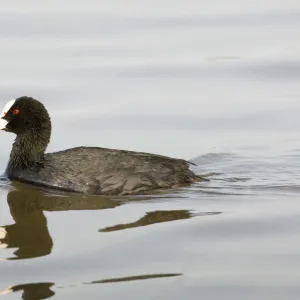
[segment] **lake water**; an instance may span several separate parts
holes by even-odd
[[[299,299],[300,287],[300,73],[300,2],[295,0],[212,1],[154,0],[146,2],[136,0],[84,1],[19,1],[2,2],[0,14],[0,107],[9,100],[24,95],[36,97],[45,104],[52,116],[53,132],[48,152],[81,145],[98,146],[151,152],[193,160],[196,164],[195,172],[209,176],[210,181],[155,196],[113,197],[88,197],[55,193],[0,179],[0,295],[5,299],[121,299],[263,299]],[[0,170],[4,172],[14,136],[1,131]]]

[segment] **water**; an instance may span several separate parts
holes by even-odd
[[[55,0],[46,2],[28,1],[3,2],[0,13],[0,62],[1,66],[0,97],[1,107],[10,99],[23,95],[33,96],[43,101],[50,112],[53,123],[53,135],[48,150],[53,151],[79,145],[90,145],[144,151],[191,159],[197,164],[195,171],[209,177],[210,181],[155,196],[113,197],[86,197],[56,193],[0,179],[0,294],[5,299],[77,299],[87,298],[130,299],[298,299],[300,271],[300,203],[300,141],[299,137],[300,57],[300,6],[299,1],[195,1],[100,1],[94,0],[65,2]],[[1,132],[0,170],[4,171],[14,136]]]

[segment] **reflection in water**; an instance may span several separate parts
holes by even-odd
[[[49,232],[44,211],[92,210],[98,210],[114,208],[122,205],[125,200],[118,200],[106,197],[96,196],[68,195],[50,195],[39,189],[32,188],[20,183],[14,183],[15,190],[8,193],[7,200],[11,214],[16,224],[0,226],[0,248],[18,248],[14,253],[15,257],[7,259],[22,259],[38,257],[47,255],[51,253],[53,246],[53,241]],[[101,232],[106,232],[122,230],[130,228],[145,226],[158,223],[187,219],[196,216],[203,216],[215,214],[219,214],[219,212],[210,212],[194,214],[187,210],[171,210],[169,211],[159,211],[147,212],[145,216],[135,222],[126,224],[120,224],[113,226],[104,228],[99,230]]]
[[[6,230],[4,229],[6,228],[0,227],[0,249],[2,248],[6,248],[9,246],[5,243],[4,242],[5,238],[7,234]]]
[[[106,279],[95,281],[93,281],[86,284],[110,283],[112,283],[130,281],[145,280],[149,279],[162,278],[173,277],[182,276],[182,274],[180,273],[167,273],[163,274],[153,274],[141,275],[125,277],[118,278]]]
[[[5,290],[0,291],[0,296],[8,294],[14,292],[23,291],[22,298],[22,299],[27,300],[36,300],[49,298],[55,294],[50,288],[55,284],[53,283],[31,283],[33,284],[28,284],[18,285],[11,287]]]
[[[170,210],[168,211],[159,211],[147,212],[145,216],[135,222],[131,223],[124,224],[120,224],[113,226],[104,228],[99,230],[101,232],[108,232],[128,229],[130,228],[146,226],[158,223],[167,222],[178,220],[181,220],[190,218],[194,216],[202,216],[219,214],[222,212],[209,212],[193,214],[190,211],[186,210]]]
[[[16,285],[8,288],[4,290],[0,290],[0,297],[14,292],[23,291],[22,299],[27,300],[33,300],[46,299],[52,297],[56,293],[50,289],[53,285],[54,287],[54,283],[44,282],[46,283],[36,283]],[[184,275],[181,273],[161,273],[159,274],[151,274],[123,277],[99,280],[85,283],[86,285],[93,284],[116,283],[120,282],[124,282],[144,280],[163,278],[178,277]]]
[[[50,196],[39,190],[33,189],[18,183],[13,185],[18,189],[8,193],[7,200],[11,214],[16,224],[0,226],[0,248],[18,248],[14,253],[15,257],[9,259],[23,259],[44,256],[50,254],[53,247],[53,241],[48,230],[46,218],[43,211],[89,210],[114,208],[123,204],[119,201],[103,197],[84,197],[79,195],[65,196]]]
[[[4,237],[0,239],[1,244],[6,244],[8,248],[18,248],[14,253],[17,258],[29,258],[43,256],[49,254],[53,246],[53,242],[49,233],[47,226],[47,221],[45,216],[39,203],[39,198],[37,193],[33,193],[29,194],[25,191],[13,191],[8,194],[7,199],[11,214],[15,222],[15,224],[4,226],[1,228],[6,233]]]

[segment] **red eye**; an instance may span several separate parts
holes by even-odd
[[[18,109],[14,109],[12,113],[14,114],[12,115],[18,115],[19,114],[19,110]]]

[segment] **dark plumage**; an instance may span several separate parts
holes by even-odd
[[[175,187],[182,184],[189,184],[202,179],[190,170],[188,161],[153,154],[95,147],[79,147],[53,153],[45,153],[51,134],[51,121],[47,111],[41,102],[29,97],[20,97],[6,106],[1,116],[0,129],[17,134],[10,156],[6,171],[8,177],[13,180],[69,191],[89,194],[108,195],[142,194],[157,189]]]

